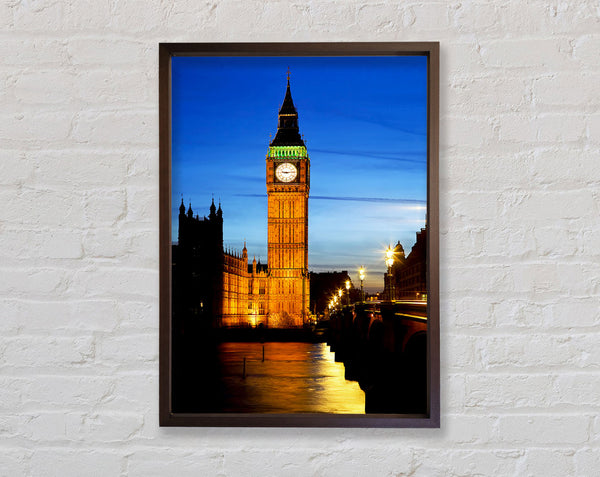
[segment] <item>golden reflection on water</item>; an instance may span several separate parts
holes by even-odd
[[[344,380],[344,363],[335,363],[333,354],[325,343],[281,343],[277,342],[257,343],[235,343],[230,342],[219,345],[219,354],[225,394],[223,412],[292,413],[332,413],[365,414],[365,396],[357,382]],[[244,378],[244,356],[246,361]],[[265,358],[263,362],[263,345]]]

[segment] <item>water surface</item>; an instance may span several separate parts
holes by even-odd
[[[334,362],[334,355],[325,343],[291,343],[287,342],[247,343],[228,342],[220,344],[218,350],[224,389],[223,412],[286,413],[330,413],[365,414],[365,394],[360,388],[357,382],[344,380],[344,364]],[[246,362],[244,377],[244,357]]]

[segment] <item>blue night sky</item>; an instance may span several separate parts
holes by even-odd
[[[314,272],[347,270],[358,287],[357,269],[363,264],[367,270],[365,288],[369,291],[383,290],[384,248],[400,240],[407,255],[416,239],[416,232],[426,225],[426,57],[395,57],[173,57],[172,62],[172,195],[173,241],[177,241],[179,204],[183,195],[186,208],[191,200],[194,215],[207,216],[212,197],[222,205],[224,220],[224,245],[241,251],[245,238],[250,259],[254,256],[264,264],[267,260],[267,202],[265,176],[265,159],[271,135],[276,133],[278,110],[285,96],[287,68],[291,73],[291,92],[299,117],[300,132],[304,137],[311,163],[311,185],[309,203],[309,269]]]

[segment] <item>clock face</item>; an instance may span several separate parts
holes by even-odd
[[[293,164],[289,163],[282,163],[277,167],[275,172],[277,179],[283,182],[291,182],[296,178],[297,174],[297,169]]]

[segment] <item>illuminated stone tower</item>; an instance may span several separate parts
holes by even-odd
[[[292,100],[288,71],[287,88],[284,100],[279,112],[277,133],[270,144],[266,160],[266,180],[268,199],[268,267],[270,275],[269,298],[269,327],[301,326],[306,320],[309,306],[308,257],[308,202],[310,182],[310,161],[298,127],[298,115]]]

